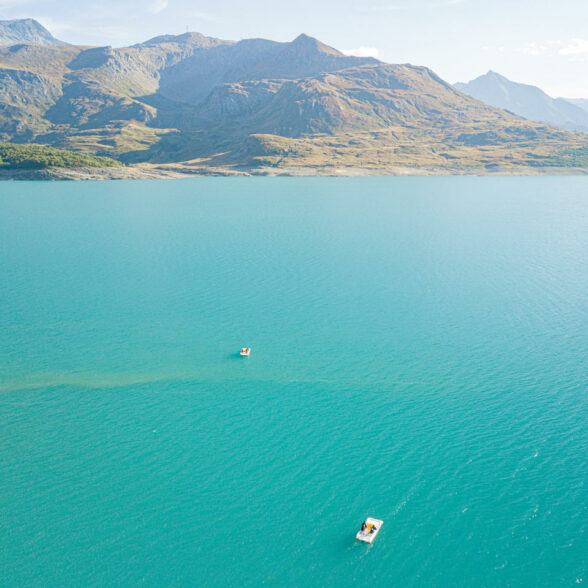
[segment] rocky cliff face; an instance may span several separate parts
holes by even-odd
[[[61,96],[61,84],[49,78],[33,72],[0,68],[0,134],[16,140],[31,139],[36,135],[47,130],[49,124],[44,118],[45,111]]]

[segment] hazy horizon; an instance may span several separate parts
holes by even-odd
[[[208,36],[235,40],[256,37],[288,42],[303,32],[350,54],[371,55],[389,63],[410,63],[428,66],[449,82],[468,81],[492,69],[515,81],[539,86],[553,97],[588,98],[588,79],[583,75],[588,64],[588,37],[580,24],[588,20],[588,4],[581,4],[574,0],[562,0],[557,6],[542,0],[495,1],[491,5],[481,0],[420,0],[374,1],[369,4],[346,0],[324,0],[320,4],[303,0],[295,7],[278,6],[266,0],[255,0],[244,6],[235,0],[190,2],[186,0],[151,0],[145,3],[133,0],[123,3],[106,0],[98,4],[82,0],[74,3],[70,0],[0,0],[0,19],[35,18],[60,39],[75,44],[126,46],[163,34],[181,34],[187,30],[200,32]]]

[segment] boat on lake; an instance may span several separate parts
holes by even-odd
[[[383,521],[369,517],[368,517],[362,525],[361,530],[356,534],[356,539],[371,544],[374,540],[383,524]]]
[[[243,347],[240,352],[240,356],[245,357],[249,357],[251,350],[251,348]]]

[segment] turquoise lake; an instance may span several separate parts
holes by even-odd
[[[0,586],[271,586],[528,587],[588,584],[588,177],[504,178],[432,177],[428,178],[195,178],[190,180],[0,184]],[[367,515],[386,521],[372,547],[353,540]],[[252,347],[250,358],[239,358],[241,346]]]

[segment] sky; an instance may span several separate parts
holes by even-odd
[[[35,17],[59,39],[75,44],[124,46],[140,42],[160,34],[179,34],[189,30],[220,38],[235,40],[258,37],[288,42],[303,32],[339,49],[362,55],[373,55],[386,62],[426,65],[449,82],[468,81],[492,69],[515,81],[537,85],[555,97],[588,98],[588,0],[300,0],[287,2],[278,0],[0,0],[0,19]]]

